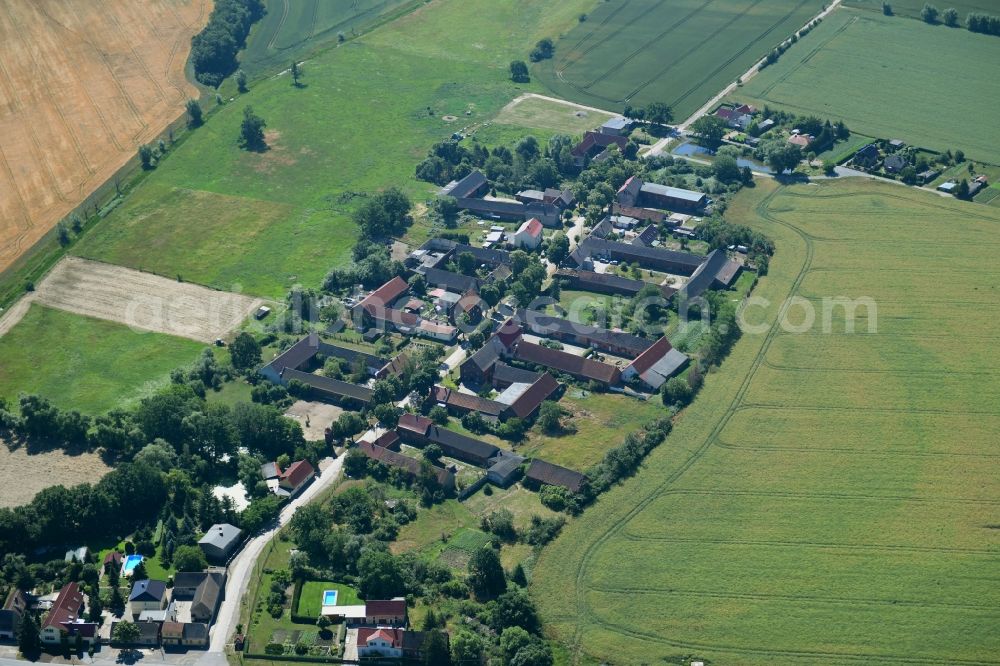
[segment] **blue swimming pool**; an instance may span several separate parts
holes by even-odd
[[[327,590],[323,592],[323,599],[322,606],[332,606],[336,605],[337,601],[338,591],[336,590]]]
[[[124,576],[129,576],[138,564],[142,562],[144,558],[140,555],[129,555],[124,558],[122,572]]]

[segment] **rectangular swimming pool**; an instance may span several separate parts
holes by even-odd
[[[323,592],[323,597],[322,606],[332,606],[336,605],[337,601],[338,591],[336,590],[327,590]]]
[[[130,576],[135,568],[144,559],[142,555],[129,555],[124,558],[123,563],[122,574],[125,576]]]

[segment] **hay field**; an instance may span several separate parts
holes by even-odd
[[[824,4],[816,0],[622,0],[597,4],[585,20],[557,39],[555,57],[532,67],[532,75],[557,96],[598,107],[619,110],[626,102],[638,107],[657,100],[671,106],[678,121],[691,114],[819,12]]]
[[[43,305],[78,314],[119,323],[137,330],[164,333],[210,343],[225,336],[245,321],[264,301],[239,294],[214,290],[123,267],[66,256],[44,279],[29,297]]]
[[[713,663],[766,664],[989,664],[999,660],[1000,478],[995,472],[1000,458],[1000,363],[994,351],[1000,339],[991,323],[1000,313],[1000,272],[991,259],[999,247],[1000,212],[913,190],[855,180],[789,187],[761,181],[756,189],[741,193],[726,215],[761,229],[778,243],[770,272],[754,293],[771,303],[746,309],[747,323],[764,325],[762,334],[746,334],[639,474],[601,499],[541,554],[531,588],[552,635],[570,644],[577,656],[627,663],[703,658]],[[829,333],[819,324],[797,335],[778,325],[779,315],[799,324],[803,306],[784,307],[786,297],[872,296],[877,304],[877,332],[861,316],[854,334],[845,333],[843,309],[834,312]]]
[[[78,2],[74,0],[8,0],[0,13],[0,240],[0,271],[4,270],[136,153],[137,145],[150,141],[183,111],[185,99],[197,95],[197,89],[186,81],[184,71],[192,37],[208,19],[211,0],[102,0],[98,2]]]
[[[970,159],[1000,164],[1000,126],[982,119],[993,117],[1000,100],[1000,90],[996,85],[996,67],[975,65],[1000,62],[1000,38],[899,17],[888,17],[868,11],[840,7],[809,35],[790,48],[779,61],[753,78],[732,96],[746,102],[783,108],[799,114],[842,120],[853,130],[868,136],[903,139],[908,143],[940,151],[962,149]]]
[[[0,508],[20,506],[30,502],[38,492],[52,485],[61,484],[68,487],[81,483],[95,483],[111,469],[104,463],[99,455],[95,453],[68,454],[62,450],[55,450],[29,454],[24,446],[11,450],[0,439]],[[24,472],[31,469],[31,473]]]

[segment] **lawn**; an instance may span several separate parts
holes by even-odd
[[[322,598],[325,591],[330,590],[337,590],[337,606],[356,605],[364,603],[358,596],[357,590],[344,584],[328,581],[308,581],[303,584],[299,599],[298,614],[310,617],[318,618],[323,605]]]
[[[538,516],[542,518],[550,518],[558,514],[541,504],[538,493],[525,489],[518,483],[506,489],[493,488],[492,495],[486,495],[482,489],[473,494],[464,501],[465,506],[477,516],[481,517],[501,508],[507,509],[513,514],[515,526],[519,529],[523,529],[530,525],[531,516]]]
[[[763,323],[763,333],[746,333],[719,370],[707,376],[704,389],[636,476],[605,495],[542,553],[534,569],[532,591],[550,631],[580,657],[639,663],[650,655],[740,664],[989,663],[997,657],[1000,596],[995,575],[1000,548],[996,434],[1000,429],[1000,397],[995,378],[1000,369],[992,323],[1000,313],[1000,272],[991,260],[1000,228],[1000,211],[896,186],[853,179],[805,186],[782,186],[766,180],[739,195],[726,213],[773,237],[778,250],[754,294],[767,300],[745,312],[747,323]],[[860,317],[854,333],[847,333],[843,308],[799,334],[779,324],[785,298],[798,296],[820,306],[826,296],[873,297],[878,309]]]
[[[653,0],[634,0],[630,2],[601,2],[589,12],[587,20],[578,24],[555,41],[555,57],[532,67],[532,74],[558,97],[613,111],[621,111],[625,103],[638,107],[657,100],[671,106],[678,121],[687,117],[719,91],[739,77],[761,57],[805,24],[824,4],[818,0],[723,0],[709,3],[702,0],[678,0],[670,3]]]
[[[283,297],[294,284],[317,287],[330,269],[347,261],[357,233],[351,217],[361,194],[399,185],[417,202],[425,201],[436,187],[416,180],[413,172],[429,147],[467,124],[486,122],[520,92],[506,72],[509,60],[527,50],[538,37],[574,21],[584,0],[560,3],[558,8],[525,0],[432,3],[337,48],[315,55],[304,67],[303,88],[292,87],[287,76],[259,80],[184,141],[115,210],[72,249],[76,254],[224,289],[275,298]],[[240,151],[237,139],[243,111],[248,104],[267,122],[267,152]],[[467,38],[476,34],[489,36],[489,49]],[[499,35],[493,28],[501,19],[508,22]],[[460,122],[443,120],[445,115],[460,117]]]
[[[1000,62],[1000,39],[994,37],[861,10],[841,8],[785,53],[778,62],[760,73],[734,94],[734,99],[842,121],[851,129],[870,136],[904,139],[907,143],[940,151],[962,149],[969,157],[1000,164],[1000,127],[995,123],[982,123],[983,118],[991,117],[1000,102],[1000,94],[990,68],[970,67],[969,62]],[[872,103],[873,93],[885,103]]]
[[[645,401],[614,393],[594,393],[570,387],[558,403],[568,414],[562,421],[573,429],[559,436],[544,434],[537,424],[531,429],[528,439],[516,448],[516,452],[522,455],[542,458],[546,461],[580,471],[584,471],[601,460],[608,449],[620,444],[628,432],[637,430],[646,422],[665,416],[667,412],[658,397]]]
[[[188,339],[147,332],[137,332],[124,325],[82,316],[32,304],[22,320],[0,340],[0,396],[15,403],[20,392],[39,394],[49,399],[58,407],[96,414],[134,402],[168,383],[170,370],[193,363],[205,345]]]
[[[459,531],[465,529],[477,529],[479,520],[464,504],[452,499],[425,509],[420,509],[417,519],[401,527],[396,540],[391,545],[391,550],[396,553],[411,551],[422,551],[429,548],[439,547]]]

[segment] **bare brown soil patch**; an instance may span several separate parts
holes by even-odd
[[[264,135],[267,148],[264,152],[248,152],[248,159],[253,159],[255,163],[254,168],[258,173],[267,174],[274,172],[276,167],[287,167],[295,164],[297,160],[280,141],[281,133],[276,130],[267,130]]]
[[[94,483],[111,469],[101,459],[99,455],[92,453],[69,455],[60,450],[29,454],[23,446],[11,451],[0,439],[0,507],[12,507],[22,505],[28,502],[39,492],[48,487],[61,484],[67,487],[84,482]]]
[[[286,411],[285,415],[299,422],[303,429],[305,440],[310,441],[323,441],[326,428],[342,414],[344,410],[337,406],[324,403],[298,400]]]
[[[197,89],[186,80],[184,71],[192,36],[206,23],[212,4],[210,0],[126,0],[5,0],[0,11],[0,240],[0,272],[8,266],[136,154],[137,146],[151,141],[183,112],[185,99],[197,95]]]
[[[223,337],[244,321],[263,301],[246,296],[212,289],[122,267],[74,257],[65,257],[41,282],[33,296],[40,304],[74,313],[126,324],[137,329],[165,333],[207,342]]]

